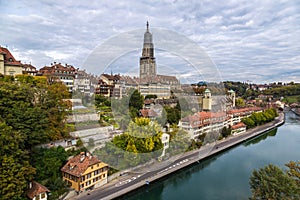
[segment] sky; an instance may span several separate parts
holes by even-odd
[[[209,80],[210,75],[206,74],[202,69],[208,71],[212,68],[211,73],[218,74],[218,79],[259,83],[300,81],[300,1],[292,0],[230,0],[226,1],[196,0],[165,0],[113,1],[109,0],[93,1],[66,0],[62,1],[42,0],[0,0],[0,45],[8,48],[17,60],[31,64],[38,68],[49,65],[55,61],[70,64],[77,68],[86,69],[89,73],[99,74],[103,72],[124,73],[131,75],[138,75],[138,68],[146,22],[149,21],[154,43],[158,73],[175,75],[190,82]],[[124,36],[134,32],[139,44],[128,48],[126,53],[118,55],[110,62],[103,64],[100,58],[97,63],[98,67],[88,65],[94,54],[98,58],[107,54],[98,55],[94,52],[112,52],[105,44],[114,44],[114,51],[120,47],[122,48],[130,43]],[[165,40],[172,40],[178,49],[166,48],[161,44],[167,44]],[[166,33],[171,33],[172,38],[164,37]],[[195,64],[195,57],[199,57],[199,62]],[[209,60],[209,65],[202,60],[204,59]],[[185,51],[180,51],[186,47]],[[119,38],[124,40],[115,40]]]

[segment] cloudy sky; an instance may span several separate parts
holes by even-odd
[[[123,0],[117,1],[106,0],[96,1],[84,1],[66,0],[62,1],[42,0],[0,0],[0,46],[7,46],[16,58],[24,63],[31,63],[38,68],[48,65],[53,62],[67,63],[79,68],[84,68],[91,73],[99,73],[99,71],[85,64],[95,50],[107,41],[112,41],[117,36],[139,29],[141,33],[141,45],[146,21],[150,21],[150,30],[153,30],[153,38],[155,47],[160,46],[158,38],[159,34],[158,29],[169,30],[199,45],[212,61],[223,80],[248,81],[263,83],[277,81],[287,82],[291,81],[300,82],[300,1],[289,0],[285,1],[276,0],[233,0],[223,1],[199,0],[191,1],[179,0],[127,1]],[[196,76],[192,69],[187,67],[191,62],[183,56],[158,49],[156,55],[159,73],[174,71],[182,77],[189,77]],[[140,49],[133,49],[131,51],[109,64],[113,66],[102,66],[99,61],[99,69],[110,69],[115,72],[121,72],[125,68],[133,73],[138,69]],[[126,45],[126,41],[120,41],[119,46]],[[205,79],[199,75],[198,80]]]

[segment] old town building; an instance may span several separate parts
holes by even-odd
[[[19,61],[17,61],[8,49],[0,46],[0,74],[5,75],[12,75],[10,76],[21,75],[22,73],[22,63]]]
[[[72,158],[63,166],[61,170],[63,179],[70,187],[77,191],[84,190],[88,188],[98,187],[106,183],[107,183],[108,169],[108,165],[97,158],[97,157],[93,156],[88,152],[81,152],[80,154]]]

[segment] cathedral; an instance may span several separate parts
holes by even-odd
[[[152,35],[149,30],[149,24],[147,21],[146,26],[146,31],[144,34],[144,40],[142,52],[142,56],[140,58],[140,72],[139,83],[142,84],[147,84],[151,83],[156,84],[167,85],[171,87],[172,88],[176,88],[180,85],[179,81],[175,76],[161,75],[157,74],[156,63],[156,61],[154,55],[154,47],[152,37]]]
[[[147,25],[146,31],[144,35],[144,40],[142,53],[142,57],[140,57],[140,78],[142,79],[148,77],[155,77],[156,75],[156,64],[154,54],[154,46],[152,40],[152,35],[149,31],[149,25],[148,21],[146,27]]]

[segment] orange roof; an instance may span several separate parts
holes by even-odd
[[[47,192],[50,192],[46,187],[38,183],[39,182],[32,181],[32,183],[30,184],[32,184],[30,189],[26,192],[27,196],[31,199],[33,199],[36,195]]]
[[[206,112],[202,111],[186,117],[181,120],[184,122],[189,122],[189,123],[193,128],[198,127],[200,127],[207,124],[211,124],[225,121],[227,118],[226,113],[224,112]]]
[[[70,159],[61,169],[62,172],[65,172],[78,177],[86,171],[89,166],[99,163],[101,163],[101,161],[97,158],[93,156],[89,155],[88,157],[83,151],[82,153]]]
[[[230,114],[243,113],[256,111],[263,110],[263,108],[259,107],[246,107],[248,108],[234,109],[230,110],[226,113]]]
[[[34,65],[28,64],[24,64],[22,65],[23,69],[30,69],[32,71],[36,71],[36,67],[32,66]]]
[[[143,117],[156,117],[157,115],[157,114],[154,110],[150,109],[141,109],[140,112]]]
[[[240,122],[236,124],[231,126],[231,127],[233,130],[238,129],[243,127],[247,127],[246,126],[243,122]]]
[[[53,63],[55,64],[51,64],[50,68],[49,66],[45,66],[40,69],[39,72],[43,74],[44,75],[51,75],[58,72],[60,73],[67,72],[74,72],[70,75],[75,75],[73,74],[77,71],[76,70],[72,65],[68,65],[64,66],[60,63]]]
[[[0,54],[3,54],[4,56],[4,63],[6,64],[20,66],[22,65],[21,62],[16,60],[13,56],[8,49],[0,46]]]

